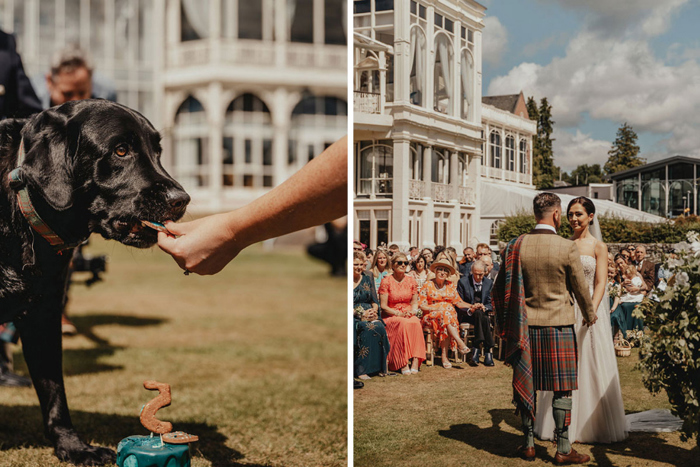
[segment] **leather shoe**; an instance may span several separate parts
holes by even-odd
[[[364,383],[361,381],[354,380],[354,389],[360,389],[364,387]]]
[[[5,369],[0,369],[0,386],[9,387],[31,387],[32,384],[30,379],[26,377],[13,373]]]
[[[557,451],[554,459],[556,463],[560,465],[577,464],[582,464],[590,461],[590,456],[584,454],[580,454],[572,448],[569,454],[563,454]]]
[[[484,358],[484,363],[483,363],[485,366],[492,367],[495,365],[493,360],[493,356],[492,352],[486,352]]]
[[[521,458],[527,461],[534,461],[536,457],[535,449],[533,445],[533,447],[518,446],[517,451]]]
[[[471,360],[470,361],[470,365],[473,366],[478,366],[479,362],[481,349],[479,348],[475,348],[473,352],[473,355]]]

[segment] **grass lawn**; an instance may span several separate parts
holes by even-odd
[[[512,404],[512,370],[497,360],[495,367],[472,367],[461,363],[448,370],[440,366],[430,367],[424,366],[418,375],[409,376],[373,377],[362,390],[354,390],[354,463],[358,466],[477,466],[481,467],[554,465],[555,444],[536,440],[537,462],[526,462],[516,456],[515,449],[522,441],[520,418],[515,416]],[[632,433],[627,441],[609,445],[574,444],[577,451],[591,455],[592,461],[587,465],[611,466],[698,466],[700,454],[694,441],[682,442],[678,433]],[[639,357],[634,348],[631,357],[618,359],[626,412],[631,413],[656,408],[670,408],[665,394],[654,397],[642,385],[640,372],[633,368]]]
[[[143,381],[152,379],[172,385],[172,406],[159,410],[158,419],[172,422],[175,429],[198,435],[201,441],[193,445],[193,466],[279,465],[292,466],[330,466],[347,464],[347,365],[346,361],[347,281],[329,277],[327,266],[310,259],[298,249],[266,253],[259,245],[247,249],[218,276],[185,276],[171,258],[157,249],[137,250],[94,237],[87,253],[110,255],[106,280],[90,288],[73,286],[68,310],[81,335],[64,338],[64,369],[68,399],[74,424],[85,440],[115,449],[122,437],[147,433],[138,420],[140,408],[157,394],[143,389]],[[60,466],[44,436],[39,406],[33,389],[0,388],[0,466]],[[17,346],[16,365],[18,373],[28,374]]]

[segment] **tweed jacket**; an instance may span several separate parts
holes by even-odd
[[[595,316],[588,284],[585,278],[578,248],[574,242],[563,238],[548,230],[536,229],[524,237],[520,250],[520,255],[524,285],[528,326],[562,326],[575,324],[574,298],[578,303],[584,318],[591,322]]]
[[[652,290],[655,284],[656,280],[656,269],[655,264],[645,258],[640,264],[637,264],[637,268],[641,275],[647,287],[647,290]]]

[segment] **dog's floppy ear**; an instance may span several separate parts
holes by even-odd
[[[71,124],[66,114],[53,109],[49,109],[36,116],[22,131],[25,158],[20,167],[20,178],[31,187],[33,192],[38,192],[51,207],[60,211],[70,208],[73,202],[73,185],[72,181],[73,163],[73,156],[77,150],[79,135],[79,125]]]

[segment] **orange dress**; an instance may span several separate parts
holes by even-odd
[[[443,287],[438,289],[434,281],[430,280],[425,283],[420,290],[419,295],[419,307],[439,307],[434,311],[424,314],[422,320],[424,325],[431,328],[439,346],[444,339],[449,339],[447,328],[448,324],[459,329],[459,324],[456,311],[454,305],[463,301],[458,294],[454,283],[447,281]],[[453,339],[450,346],[454,351],[456,348],[456,343]]]
[[[406,313],[408,316],[390,316],[382,311],[382,315],[390,344],[390,351],[388,357],[388,366],[390,370],[396,371],[406,366],[411,358],[418,358],[421,364],[426,358],[425,345],[421,322],[416,316],[410,315],[412,296],[417,293],[417,285],[414,279],[406,274],[400,282],[395,279],[393,273],[382,279],[379,290],[379,295],[386,295],[389,307],[394,309],[401,313]]]

